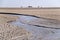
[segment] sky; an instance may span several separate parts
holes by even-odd
[[[25,7],[29,6],[38,7],[36,6],[45,7],[60,7],[60,0],[0,0],[0,7],[19,7],[24,6]]]
[[[26,0],[21,0],[21,5],[25,6],[32,5],[30,6],[35,6],[46,7],[60,7],[60,0],[28,0],[24,1]]]

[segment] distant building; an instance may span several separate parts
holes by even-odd
[[[32,8],[32,6],[28,6],[28,8]]]

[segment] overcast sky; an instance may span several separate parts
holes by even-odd
[[[27,6],[34,6],[47,7],[60,7],[60,0],[0,0],[0,7],[14,7]]]

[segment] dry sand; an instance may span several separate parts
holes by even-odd
[[[40,17],[44,17],[47,18],[60,20],[60,9],[56,9],[58,8],[54,9],[53,8],[51,9],[33,9],[27,8],[29,9],[25,8],[26,9],[18,8],[0,8],[0,12],[9,12],[13,13],[26,14],[35,15]]]
[[[0,23],[5,23],[15,21],[17,19],[19,18],[16,16],[12,16],[1,14],[0,15]]]

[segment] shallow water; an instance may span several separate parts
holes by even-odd
[[[32,39],[31,40],[60,40],[60,29],[43,28],[43,27],[38,27],[33,25],[41,25],[38,22],[40,22],[40,20],[38,18],[32,17],[31,16],[19,16],[19,18],[17,20],[11,23],[12,25],[16,25],[20,27],[22,27],[28,31],[31,32],[33,37],[31,37]],[[46,20],[41,19],[42,21],[46,21]],[[41,24],[42,26],[45,26],[43,24]],[[32,22],[34,22],[34,24],[32,24]],[[37,22],[35,22],[36,20]],[[54,25],[54,24],[51,24]],[[30,23],[31,22],[31,23]],[[35,24],[36,23],[36,24]]]

